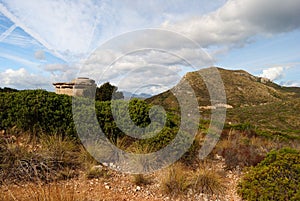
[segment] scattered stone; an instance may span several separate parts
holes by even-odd
[[[215,158],[218,160],[222,160],[222,156],[221,156],[217,154],[215,154]]]
[[[4,131],[6,130],[1,130],[0,133],[1,136],[4,136],[6,132]]]
[[[136,187],[136,192],[141,190],[141,187],[139,186]]]

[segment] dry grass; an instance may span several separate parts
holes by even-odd
[[[264,159],[265,156],[270,150],[277,149],[284,144],[276,141],[260,137],[253,136],[249,137],[246,133],[232,129],[229,133],[227,138],[219,141],[213,152],[218,154],[225,158],[225,163],[228,169],[235,169],[237,166],[242,167],[250,166],[254,166]]]
[[[224,195],[226,191],[225,179],[222,174],[214,169],[212,164],[204,163],[199,166],[195,171],[189,170],[183,165],[180,163],[176,163],[167,169],[162,175],[160,179],[163,193],[169,194],[174,197],[181,196],[185,196],[191,189],[194,195],[204,194],[208,196],[217,196]]]
[[[82,167],[86,170],[90,169],[91,167],[98,164],[98,163],[94,158],[84,147],[85,146],[81,146],[79,147],[78,156],[78,161],[81,165],[81,167]]]
[[[78,161],[78,152],[77,150],[78,146],[72,139],[58,135],[49,136],[43,135],[35,141],[20,140],[21,137],[14,141],[8,141],[3,138],[0,139],[0,181],[9,183],[23,181],[33,181],[37,182],[44,181],[51,181],[63,179],[68,179],[77,176],[77,172],[80,168],[80,165]]]
[[[75,140],[70,137],[66,136],[64,137],[61,135],[56,134],[52,135],[45,135],[45,134],[40,137],[40,143],[42,147],[41,152],[44,156],[46,158],[50,158],[54,161],[58,163],[62,163],[67,165],[70,164],[76,163],[77,156],[78,154],[78,150],[77,152],[78,147],[75,142]]]
[[[7,201],[86,201],[86,197],[87,197],[86,193],[78,193],[76,189],[78,188],[74,185],[70,185],[62,184],[55,182],[56,183],[46,184],[41,183],[35,184],[37,183],[25,185],[27,186],[22,189],[22,190],[6,186],[3,186],[4,192],[0,194],[0,200]]]
[[[134,174],[132,177],[132,182],[136,185],[140,186],[143,185],[147,185],[151,183],[151,182],[150,178],[142,174]]]
[[[221,174],[211,167],[209,168],[206,166],[202,166],[204,167],[201,167],[190,175],[189,179],[191,183],[191,187],[193,190],[193,192],[197,194],[202,193],[209,195],[215,195],[219,196],[220,195],[224,195],[226,190],[226,187],[224,183],[224,178],[222,178]]]
[[[165,173],[163,173],[161,180],[162,191],[167,194],[174,196],[176,195],[176,196],[184,194],[188,188],[190,184],[187,178],[187,174],[185,169],[183,165],[179,163],[176,163],[167,169]]]

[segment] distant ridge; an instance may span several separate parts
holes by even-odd
[[[152,95],[150,94],[145,93],[141,93],[137,94],[126,91],[122,91],[125,99],[128,99],[126,100],[134,98],[145,99],[152,97]]]

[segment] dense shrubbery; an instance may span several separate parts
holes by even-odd
[[[53,133],[62,133],[62,134],[74,136],[75,134],[72,110],[72,98],[65,95],[58,95],[54,93],[41,90],[28,90],[9,93],[0,93],[0,129],[8,129],[15,127],[23,131]],[[120,134],[121,131],[117,129],[115,124],[113,122],[113,118],[110,107],[110,102],[104,102],[96,101],[96,112],[102,128],[108,135],[112,135],[112,133]],[[145,107],[140,109],[141,110],[145,109]]]
[[[7,87],[1,88],[0,86],[0,92],[16,92],[19,90],[11,88]]]
[[[85,98],[78,98],[75,103],[80,105],[79,110],[73,117],[72,110],[72,97],[65,95],[60,95],[42,90],[25,90],[21,91],[8,93],[4,92],[0,93],[0,130],[9,130],[12,128],[16,128],[22,131],[29,131],[31,134],[38,135],[42,133],[52,135],[57,133],[66,136],[76,136],[76,132],[73,118],[87,122],[85,127],[82,132],[94,129],[99,129],[99,127],[92,125],[93,121],[93,114],[96,114],[100,127],[105,134],[112,142],[116,143],[118,138],[124,138],[126,131],[130,132],[135,130],[136,126],[143,128],[152,123],[149,129],[156,133],[155,127],[159,127],[149,119],[150,106],[143,101],[138,99],[134,99],[129,102],[122,100],[117,100],[113,101],[116,106],[112,108],[112,101],[95,101]],[[152,138],[141,140],[140,144],[149,143],[158,149],[166,145],[176,135],[178,122],[178,117],[167,113],[167,119],[164,127],[160,133]],[[121,125],[125,126],[125,131],[117,125],[115,120],[119,120]],[[129,118],[124,118],[128,110],[129,109]],[[134,138],[129,138],[133,142],[137,140]],[[160,115],[161,119],[166,116]],[[115,114],[113,116],[112,109]],[[130,123],[131,119],[134,123]]]
[[[293,200],[295,201],[300,199],[300,152],[292,149],[285,148],[278,151],[274,151],[270,152],[264,160],[255,167],[251,168],[249,172],[245,175],[243,179],[239,185],[239,194],[245,199],[250,201],[259,200],[273,200],[280,201]]]
[[[71,97],[64,95],[57,95],[54,93],[48,92],[41,90],[27,90],[25,91],[16,92],[8,93],[0,93],[0,129],[7,129],[11,128],[15,126],[23,131],[29,131],[35,134],[40,131],[48,133],[63,133],[67,135],[75,135],[74,125],[72,119],[72,104]]]

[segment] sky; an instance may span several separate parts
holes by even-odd
[[[53,82],[59,82],[70,81],[76,77],[85,76],[94,79],[99,85],[107,81],[118,86],[120,90],[142,93],[157,94],[175,85],[187,71],[192,71],[211,66],[217,66],[228,69],[240,69],[245,70],[254,75],[268,78],[276,83],[286,86],[300,86],[300,0],[294,0],[192,0],[188,1],[180,0],[174,0],[162,1],[158,0],[144,1],[122,0],[0,0],[0,87],[8,87],[20,89],[45,89],[54,92]]]

